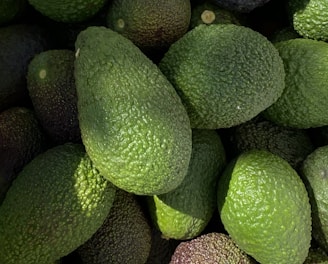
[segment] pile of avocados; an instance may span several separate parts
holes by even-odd
[[[322,0],[61,0],[0,0],[0,264],[65,264],[73,262],[81,264],[196,264],[205,263],[300,264],[328,263],[328,196],[325,189],[328,169],[328,4]]]

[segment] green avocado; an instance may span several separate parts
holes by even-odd
[[[180,98],[171,84],[155,64],[141,52],[139,48],[129,40],[120,34],[108,28],[92,26],[78,34],[76,44],[75,77],[78,101],[78,115],[82,140],[88,154],[103,176],[120,188],[126,191],[141,195],[153,195],[168,192],[177,187],[183,180],[187,172],[192,148],[191,130],[189,118]]]
[[[112,263],[122,263],[126,264],[145,263],[150,253],[152,238],[151,226],[145,213],[139,201],[139,197],[131,193],[129,193],[121,189],[117,189],[114,201],[111,209],[106,219],[102,225],[91,238],[77,249],[77,251],[83,263],[97,264]]]
[[[116,189],[112,184],[101,176],[86,153],[82,144],[67,143],[49,149],[37,156],[22,169],[13,182],[0,208],[0,263],[13,264],[30,264],[51,263],[67,255],[88,240],[102,224],[109,212],[115,197]]]
[[[72,50],[64,49],[49,49],[38,54],[31,60],[28,66],[27,79],[27,87],[33,107],[42,127],[49,138],[55,144],[62,144],[68,142],[80,142],[80,133],[77,109],[77,99],[74,75],[74,65],[75,55]]]

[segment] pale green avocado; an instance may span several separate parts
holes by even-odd
[[[221,220],[225,229],[238,246],[242,250],[261,264],[303,264],[308,254],[312,237],[312,232],[311,206],[306,188],[299,174],[281,157],[266,150],[253,150],[245,152],[234,158],[226,167],[218,182],[218,208]]]
[[[288,0],[287,3],[287,10],[290,17],[291,24],[293,27],[302,37],[307,38],[326,41],[328,40],[328,26],[327,22],[328,10],[328,1],[324,0]]]
[[[0,208],[0,263],[13,264],[29,264],[52,263],[70,253],[90,238],[102,224],[109,212],[115,197],[116,189],[112,184],[101,176],[86,153],[82,145],[68,143],[51,148],[35,157],[31,162],[26,165],[13,182]]]
[[[103,176],[119,187],[126,191],[141,195],[152,195],[164,193],[173,190],[182,182],[187,172],[192,148],[191,130],[189,118],[180,98],[171,84],[153,62],[141,52],[135,44],[120,34],[108,28],[94,26],[86,29],[78,35],[76,43],[75,77],[78,100],[78,114],[82,140],[90,157]]]
[[[177,188],[170,192],[160,195],[150,196],[148,200],[148,204],[151,217],[153,223],[161,232],[163,236],[168,239],[184,240],[193,238],[199,235],[205,228],[212,217],[216,207],[216,186],[219,175],[225,166],[226,160],[225,152],[219,134],[214,130],[193,129],[192,133],[193,147],[188,173],[183,181]]]

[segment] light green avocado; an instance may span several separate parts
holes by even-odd
[[[116,189],[112,184],[101,176],[86,153],[82,145],[68,143],[54,147],[40,154],[24,167],[12,184],[0,208],[0,263],[13,264],[29,264],[52,263],[70,253],[90,238],[102,224],[109,212],[115,197]]]
[[[193,129],[193,149],[188,172],[183,182],[177,188],[170,192],[160,195],[150,196],[148,202],[151,218],[154,224],[161,232],[163,237],[180,240],[190,239],[199,235],[205,228],[209,222],[213,214],[216,207],[216,185],[218,177],[226,162],[225,151],[218,133],[214,130],[209,130]]]
[[[295,30],[297,32],[303,37],[318,40],[328,41],[328,26],[327,22],[328,8],[328,2],[325,0],[288,0],[287,3],[287,11],[290,18],[291,24]]]
[[[78,100],[78,114],[82,140],[88,154],[103,176],[110,180],[113,184],[126,191],[141,195],[152,195],[164,193],[173,190],[181,183],[187,173],[192,147],[191,130],[189,118],[180,98],[171,84],[153,62],[141,52],[139,48],[129,40],[120,34],[108,28],[94,26],[86,29],[78,35],[76,43],[75,77]]]

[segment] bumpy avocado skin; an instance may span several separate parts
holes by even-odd
[[[0,113],[0,205],[5,197],[5,195],[11,184],[23,167],[37,155],[44,151],[46,148],[46,142],[45,135],[33,110],[25,107],[10,107]]]
[[[0,208],[0,263],[14,264],[29,264],[51,263],[67,255],[90,238],[102,224],[108,214],[114,200],[116,189],[111,183],[103,178],[93,164],[81,144],[66,143],[47,150],[36,157],[24,167],[12,184]]]
[[[44,0],[28,0],[29,4],[31,5],[39,12],[43,15],[57,22],[72,23],[82,22],[87,20],[97,14],[105,4],[107,0],[90,0],[76,1],[62,0],[58,1]]]
[[[189,0],[174,0],[176,1],[159,0],[155,1],[151,0],[113,0],[109,6],[107,16],[107,26],[125,36],[138,46],[142,51],[148,54],[165,50],[174,42],[186,33],[189,26],[191,15],[191,4]]]
[[[77,251],[81,258],[83,263],[103,264],[110,263],[124,263],[128,264],[145,263],[150,253],[152,237],[151,227],[145,213],[142,208],[137,196],[131,193],[126,192],[121,189],[117,189],[113,205],[106,219],[102,225],[92,237],[85,243],[77,249]]]
[[[72,50],[64,49],[50,49],[36,55],[30,62],[28,66],[27,79],[27,88],[32,102],[33,108],[45,132],[53,144],[62,144],[68,142],[80,142],[80,133],[77,109],[77,99],[74,75],[74,65],[75,55]]]
[[[103,27],[90,27],[80,33],[76,42],[75,78],[77,91],[79,120],[82,140],[90,157],[103,175],[115,185],[129,192],[141,195],[153,195],[167,192],[177,187],[182,181],[186,175],[191,154],[191,130],[189,118],[180,98],[171,84],[165,77],[156,65],[149,59],[129,40],[113,30]]]
[[[193,238],[199,235],[206,227],[213,215],[216,207],[216,187],[219,176],[223,169],[226,163],[226,156],[219,134],[214,130],[193,129],[192,134],[192,140],[193,148],[188,172],[183,181],[177,188],[170,192],[161,195],[149,196],[148,203],[151,218],[154,224],[162,233],[163,237],[169,239],[184,240]]]
[[[230,156],[233,157],[248,150],[255,149],[265,149],[280,156],[289,162],[292,167],[297,170],[299,169],[304,159],[313,151],[315,147],[307,130],[287,127],[278,125],[266,119],[259,115],[251,120],[226,130],[227,131],[222,131],[223,138],[225,138],[227,147]]]
[[[170,264],[177,264],[182,263],[186,264],[203,263],[228,263],[251,264],[255,264],[256,262],[244,252],[240,249],[239,249],[235,243],[229,236],[224,233],[211,232],[202,235],[189,241],[185,241],[180,243],[175,250],[173,254],[171,259]]]
[[[328,39],[326,18],[328,13],[328,5],[327,1],[317,0],[292,0],[287,2],[287,8],[291,23],[296,32],[298,32],[302,37],[307,38],[318,40],[327,41]]]
[[[180,96],[189,116],[192,128],[207,129],[215,129],[231,127],[242,123],[251,119],[270,106],[281,96],[285,86],[284,79],[285,75],[283,62],[273,44],[261,34],[248,27],[232,24],[213,24],[209,25],[200,25],[192,29],[177,41],[172,44],[159,63],[159,67],[175,88]]]

